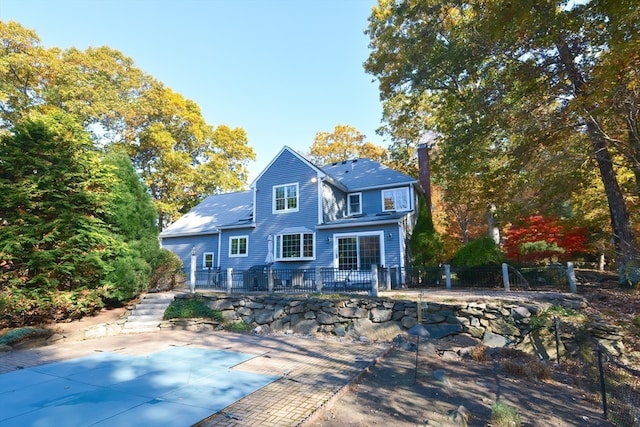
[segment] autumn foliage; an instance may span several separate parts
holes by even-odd
[[[587,229],[583,227],[569,227],[556,218],[545,217],[541,215],[535,215],[520,219],[519,223],[509,227],[505,234],[505,242],[503,246],[507,259],[522,263],[532,263],[537,264],[558,261],[566,261],[571,259],[578,253],[586,252]]]

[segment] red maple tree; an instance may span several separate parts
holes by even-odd
[[[577,253],[586,252],[587,232],[586,227],[569,227],[556,218],[539,215],[535,215],[519,219],[519,223],[510,226],[505,233],[505,241],[503,248],[507,259],[522,263],[542,263],[556,261],[568,261]]]

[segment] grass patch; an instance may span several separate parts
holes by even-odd
[[[244,322],[240,322],[228,321],[222,324],[223,328],[223,329],[230,332],[242,333],[250,331],[253,327],[251,325]]]
[[[205,318],[214,320],[222,323],[223,319],[221,312],[214,310],[207,306],[203,298],[195,297],[192,298],[182,298],[176,299],[166,308],[163,318],[165,320],[176,319]]]
[[[513,407],[498,401],[492,406],[491,425],[494,427],[521,427],[523,424],[520,416],[516,408]]]

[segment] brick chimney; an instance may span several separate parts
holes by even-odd
[[[424,191],[426,204],[428,209],[429,214],[431,214],[432,207],[431,194],[430,169],[429,158],[429,147],[427,143],[420,143],[417,150],[418,158],[419,180],[420,185]]]

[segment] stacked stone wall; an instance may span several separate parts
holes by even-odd
[[[308,335],[325,334],[364,341],[390,340],[401,334],[407,334],[410,328],[419,323],[423,325],[433,340],[453,335],[465,334],[490,347],[512,346],[536,354],[542,359],[556,358],[554,324],[541,324],[542,315],[552,304],[577,309],[586,306],[586,301],[578,296],[557,296],[553,300],[529,302],[422,302],[365,297],[333,299],[270,295],[232,295],[217,294],[202,296],[213,310],[220,311],[227,322],[242,322],[251,326],[255,333],[295,333]],[[595,341],[599,342],[613,354],[620,355],[624,351],[619,328],[593,323],[582,328]],[[559,334],[562,340],[561,352],[576,351],[579,346],[575,325],[561,323]],[[214,327],[208,322],[197,321],[187,326],[193,329],[204,329]],[[176,327],[176,323],[167,323],[162,327]]]

